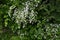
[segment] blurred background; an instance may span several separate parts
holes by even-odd
[[[60,0],[0,0],[0,40],[60,40]]]

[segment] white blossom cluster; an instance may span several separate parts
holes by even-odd
[[[18,23],[19,26],[21,24],[21,22],[25,23],[23,24],[23,29],[29,20],[29,23],[32,23],[32,21],[36,21],[36,16],[37,16],[36,13],[34,12],[33,8],[28,7],[32,4],[30,2],[27,2],[25,3],[25,7],[22,9],[15,8],[17,6],[13,5],[10,8],[9,12],[8,12],[9,16],[11,16],[11,11],[12,11],[12,9],[14,9],[14,13],[13,14],[12,20],[14,18],[16,19],[16,23]],[[29,12],[29,8],[32,10]],[[14,8],[15,8],[15,9]]]
[[[53,39],[58,37],[58,35],[55,35],[59,32],[60,24],[49,24],[51,25],[46,25],[46,31],[48,36],[49,34],[52,38]]]

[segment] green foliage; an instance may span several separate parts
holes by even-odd
[[[0,0],[0,40],[60,40],[60,0]]]

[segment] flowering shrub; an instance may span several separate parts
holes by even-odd
[[[60,40],[60,4],[59,6],[60,2],[59,0],[0,0],[0,40]]]

